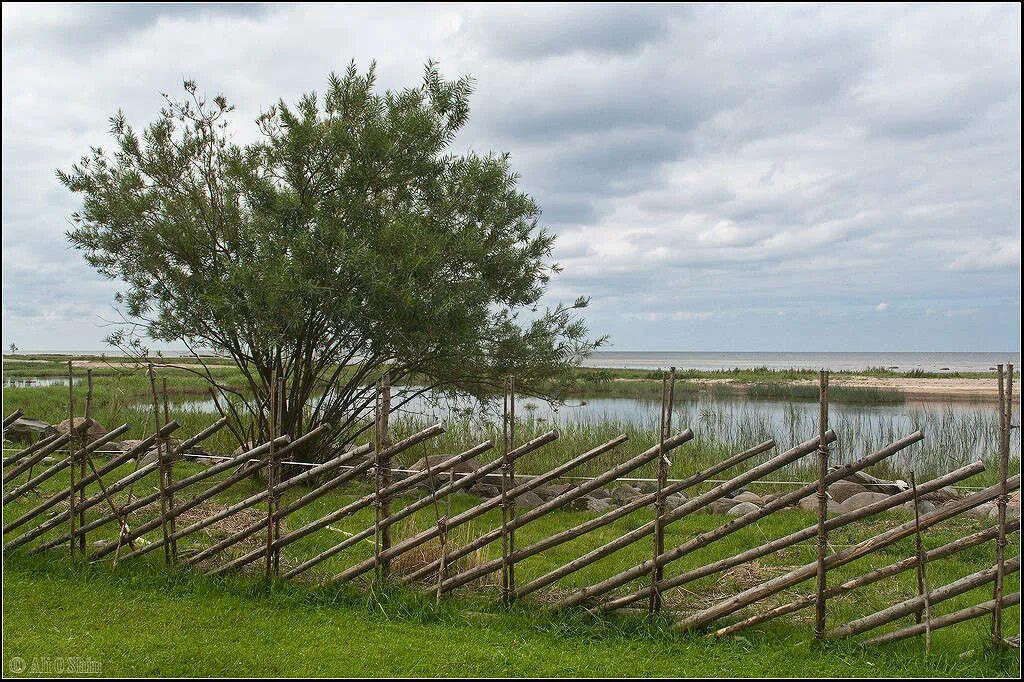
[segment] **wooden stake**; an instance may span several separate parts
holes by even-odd
[[[70,529],[72,534],[69,543],[69,549],[72,559],[75,554],[75,546],[74,535],[76,528],[76,508],[75,485],[76,476],[75,467],[75,462],[72,458],[69,462],[70,483],[68,499],[70,514]],[[69,428],[70,433],[75,434],[74,394],[73,387],[73,361],[68,359],[68,394]],[[84,439],[80,444],[84,446]],[[82,544],[84,544],[84,536]]]
[[[503,458],[501,506],[502,512],[501,538],[502,542],[502,601],[508,607],[515,598],[514,562],[509,559],[514,550],[515,508],[515,497],[510,497],[509,492],[515,487],[514,462],[509,455],[514,449],[515,401],[515,379],[512,375],[506,382],[505,405],[503,419],[505,442]]]
[[[917,489],[915,475],[912,471],[910,475],[912,489],[915,520],[915,547],[918,594],[923,599],[924,607],[924,618],[926,625],[925,651],[927,655],[931,650],[931,606],[925,568],[927,558],[924,548],[920,525],[920,502]],[[921,611],[915,611],[915,622],[921,623],[922,615]]]
[[[821,640],[825,632],[826,606],[826,570],[825,559],[827,551],[828,536],[826,528],[827,502],[827,483],[829,452],[824,436],[828,429],[829,413],[829,373],[823,369],[819,372],[820,396],[819,427],[817,512],[818,516],[816,593],[817,597],[815,620],[815,638]]]
[[[86,498],[86,485],[82,483],[88,475],[87,466],[91,465],[91,455],[86,449],[79,462],[78,480],[80,489],[76,506],[78,510],[78,527],[83,527],[86,523],[86,514],[81,505]],[[92,368],[87,370],[87,390],[85,410],[85,421],[91,425],[93,390]],[[79,538],[79,550],[81,554],[85,555],[87,540],[84,532]]]
[[[277,377],[276,365],[271,371],[270,380],[267,386],[268,402],[269,402],[268,427],[269,439],[272,443],[277,434],[277,400],[278,396]],[[272,446],[267,473],[267,488],[266,492],[268,521],[273,519],[275,510],[277,461],[275,450]],[[264,575],[267,580],[271,578],[273,567],[274,523],[267,522],[267,527],[265,565]]]
[[[160,516],[160,524],[162,531],[164,546],[165,565],[171,565],[175,559],[172,553],[172,547],[168,540],[173,531],[169,525],[169,518],[171,517],[170,500],[167,492],[170,485],[168,481],[166,450],[162,439],[158,439],[156,445],[159,468]],[[151,388],[154,425],[156,431],[160,431],[160,413],[154,368],[153,364],[149,362],[148,371]]]
[[[664,442],[671,432],[671,421],[673,405],[675,377],[675,367],[670,367],[670,378],[663,377],[659,448],[660,452],[657,475],[657,488],[654,506],[653,559],[648,607],[649,613],[653,615],[661,610],[662,600],[658,585],[663,577],[663,566],[657,562],[657,558],[664,552],[664,534],[665,524],[664,520],[666,489],[668,470],[671,464],[664,449]]]
[[[996,574],[993,591],[993,603],[991,629],[993,643],[998,646],[1002,646],[1004,642],[1002,636],[1002,599],[1004,588],[1006,534],[1006,509],[1008,501],[1008,486],[1009,434],[1012,426],[1013,378],[1013,364],[1006,364],[1006,393],[1003,389],[1003,365],[998,365],[1000,412],[1000,460],[999,464],[1000,486],[1000,494],[997,501],[997,523],[1000,531],[996,541]]]

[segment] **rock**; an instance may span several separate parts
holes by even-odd
[[[764,500],[761,496],[751,492],[746,491],[732,497],[736,500],[742,502],[747,502],[759,505],[763,504]]]
[[[855,482],[844,480],[840,480],[827,486],[827,490],[828,494],[835,502],[840,503],[844,502],[851,497],[859,493],[868,492],[868,488],[861,484]]]
[[[890,495],[879,492],[863,492],[853,495],[842,503],[842,508],[847,511],[857,511],[871,504],[889,499]]]
[[[515,506],[520,509],[533,509],[540,506],[544,503],[544,499],[540,497],[537,493],[530,491],[517,496],[514,500]]]
[[[470,487],[469,492],[482,497],[490,498],[499,496],[501,493],[500,487],[490,484],[477,482],[472,486]]]
[[[935,510],[938,506],[933,502],[923,498],[919,500],[919,513],[922,515],[929,513]],[[914,514],[915,510],[913,499],[902,504],[900,507],[911,514]]]
[[[921,499],[933,502],[942,503],[960,499],[960,495],[950,485],[939,490],[928,493],[921,496]]]
[[[605,498],[594,498],[589,496],[585,496],[580,499],[583,501],[583,508],[588,511],[595,512],[605,512],[615,507]]]
[[[685,503],[690,498],[684,493],[676,493],[665,497],[665,506],[666,510],[671,511]]]
[[[987,519],[997,508],[996,502],[992,501],[977,506],[965,512],[967,514],[982,519]]]
[[[597,488],[589,493],[589,496],[595,499],[607,499],[611,497],[611,494],[606,490],[602,488]]]
[[[812,512],[817,512],[818,506],[817,496],[814,494],[803,498],[799,501],[798,506],[801,510]]]
[[[639,490],[628,484],[620,484],[614,488],[611,494],[612,499],[613,499],[621,505],[627,504],[640,494]]]
[[[14,443],[20,443],[28,445],[35,441],[48,436],[54,432],[54,428],[47,422],[22,417],[18,419],[4,430],[3,435],[4,439]]]
[[[556,497],[572,490],[577,486],[571,483],[566,483],[562,484],[552,484],[545,487],[552,498]]]
[[[709,508],[711,513],[723,515],[727,513],[738,503],[736,499],[725,497],[710,503]]]
[[[731,516],[741,516],[748,513],[759,511],[760,507],[758,505],[751,502],[744,501],[733,506],[727,513]]]
[[[85,433],[88,440],[95,440],[109,433],[99,422],[94,419],[90,419],[91,423],[86,429]],[[66,419],[58,424],[54,427],[60,434],[66,434],[70,432],[71,424],[71,419]],[[80,429],[86,417],[75,417],[74,420],[76,429]]]

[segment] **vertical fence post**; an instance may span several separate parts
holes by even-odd
[[[515,501],[507,496],[508,491],[515,486],[514,460],[508,456],[514,448],[515,438],[514,430],[515,424],[515,377],[511,376],[506,379],[503,418],[504,450],[503,455],[501,503],[502,513],[501,535],[502,539],[502,602],[508,606],[514,599],[515,588],[514,565],[509,556],[514,552],[514,537]]]
[[[992,615],[991,631],[993,643],[998,646],[1003,645],[1002,630],[1002,598],[1004,589],[1006,534],[1006,510],[1008,499],[1008,483],[1009,437],[1012,419],[1013,364],[1007,364],[1006,368],[1005,383],[1006,387],[1004,393],[1004,369],[1001,363],[998,367],[999,377],[998,381],[1000,409],[1000,460],[999,464],[1000,484],[1000,493],[997,503],[997,516],[998,532],[996,544],[996,574],[994,584],[994,604]]]
[[[925,564],[926,566],[926,553],[924,549],[920,523],[920,507],[915,472],[910,472],[910,480],[912,488],[915,520],[915,536],[916,566],[918,593],[923,600],[924,608],[925,636],[925,650],[927,655],[931,650],[931,616],[930,593],[927,582]],[[915,623],[920,624],[922,620],[922,615],[921,611],[915,611]]]
[[[264,569],[265,579],[269,580],[272,575],[273,561],[274,527],[273,520],[276,508],[275,499],[276,490],[277,456],[274,441],[278,437],[277,426],[278,394],[276,364],[271,370],[270,378],[267,384],[268,410],[267,423],[270,446],[270,451],[267,468],[267,528],[264,563]]]
[[[653,615],[661,610],[662,601],[658,586],[663,576],[663,566],[658,563],[658,558],[664,551],[664,526],[663,517],[665,510],[665,501],[664,490],[667,483],[668,470],[671,463],[665,452],[664,445],[671,432],[671,422],[674,394],[675,368],[671,366],[669,377],[663,377],[659,445],[659,461],[657,473],[657,489],[654,508],[655,522],[653,532],[653,564],[652,568],[649,601],[649,613]]]
[[[826,441],[826,433],[828,429],[829,407],[829,373],[823,369],[819,373],[820,394],[818,464],[818,488],[817,493],[818,509],[817,532],[817,568],[815,638],[820,640],[824,637],[826,612],[825,608],[826,574],[825,561],[828,537],[826,528],[827,502],[826,478],[828,473],[829,451]]]
[[[280,501],[279,495],[274,495],[274,514],[271,520],[274,534],[274,543],[272,547],[273,559],[273,573],[278,576],[280,570],[280,559],[281,547],[276,544],[281,534],[281,520],[278,516]],[[277,407],[275,429],[275,436],[283,435],[283,415],[287,408],[287,403],[285,397],[285,378],[279,376],[277,390]],[[279,455],[275,464],[274,479],[276,484],[280,483],[282,466]]]
[[[71,534],[69,542],[69,550],[72,558],[75,554],[75,533],[77,517],[74,487],[76,478],[75,461],[69,461],[69,470],[70,484],[68,500],[69,506],[69,515]],[[73,361],[68,359],[68,401],[69,423],[69,432],[72,436],[76,433],[75,428],[73,379]],[[69,458],[74,456],[76,450],[75,439],[73,437],[69,442]]]
[[[84,416],[87,423],[91,421],[92,413],[93,385],[92,374],[92,368],[87,369],[87,389],[86,402]],[[84,527],[86,523],[86,512],[84,506],[85,501],[87,497],[86,492],[86,486],[82,485],[78,495],[79,514],[78,523],[78,527]],[[84,451],[79,466],[79,481],[84,480],[88,474],[87,467],[90,460],[90,454]],[[87,545],[86,534],[84,533],[79,536],[79,550],[84,555]]]
[[[157,455],[159,475],[160,509],[162,534],[165,564],[170,565],[174,559],[171,550],[170,536],[174,531],[169,526],[169,508],[167,464],[166,445],[161,437],[157,437],[155,444]],[[151,388],[153,414],[155,431],[160,432],[160,414],[154,367],[152,363],[148,364],[148,372]]]
[[[390,498],[381,492],[391,484],[391,458],[386,452],[390,448],[389,431],[389,416],[391,408],[390,379],[390,371],[385,371],[377,384],[376,418],[374,439],[375,443],[375,562],[378,578],[385,579],[389,573],[389,559],[382,557],[382,553],[391,547],[390,525],[384,522],[390,515]]]

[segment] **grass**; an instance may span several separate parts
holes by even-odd
[[[4,658],[80,656],[100,661],[106,675],[559,676],[818,676],[1013,676],[1019,668],[1016,658],[989,650],[985,618],[936,632],[933,655],[923,657],[920,640],[864,650],[855,640],[813,644],[809,611],[755,627],[728,641],[713,641],[699,634],[676,635],[660,623],[626,615],[596,619],[581,611],[555,611],[550,607],[559,592],[539,593],[507,611],[498,604],[494,587],[463,588],[436,605],[431,595],[367,579],[340,586],[325,584],[325,578],[373,553],[372,543],[361,543],[291,582],[266,585],[252,573],[213,579],[192,571],[163,569],[159,551],[117,566],[70,562],[64,549],[33,557],[18,550],[4,555]],[[704,578],[668,595],[670,609],[692,610],[814,559],[814,544],[810,541],[764,558],[744,569]],[[799,510],[777,513],[669,566],[667,576],[719,559],[814,523],[814,515]],[[644,510],[516,565],[518,580],[523,583],[645,522],[650,515]],[[829,622],[835,625],[916,594],[912,571],[829,602]],[[372,507],[284,548],[283,564],[294,565],[373,523]],[[558,591],[590,584],[648,558],[650,543],[640,542],[561,580]],[[928,565],[930,583],[935,587],[992,564],[992,543]],[[520,547],[591,517],[590,513],[565,511],[546,516],[516,531]],[[910,538],[829,574],[830,584],[913,554]],[[352,500],[369,489],[363,483],[331,494],[298,511],[286,523],[292,529]],[[829,539],[838,549],[907,519],[894,512],[834,532]],[[696,513],[668,526],[666,545],[672,547],[728,518]],[[932,548],[988,524],[962,517],[928,530],[925,543]],[[460,530],[459,542],[500,525],[500,511],[494,509]],[[991,597],[985,586],[935,608],[942,614]],[[255,482],[237,485],[217,498],[217,505],[228,505],[260,490]],[[434,524],[434,510],[427,508],[395,532],[400,537]],[[210,544],[218,533],[204,531],[178,542],[184,555]],[[4,509],[8,521],[36,501],[22,500]],[[453,514],[477,503],[471,495],[454,497]],[[110,524],[90,535],[90,542],[114,536],[115,528]],[[812,588],[807,582],[778,598],[787,601]],[[193,463],[176,466],[178,477],[199,469]],[[501,555],[494,542],[483,551],[484,559]],[[1019,631],[1015,616],[1006,617],[1008,635]],[[49,492],[64,484],[60,475],[45,484]],[[152,477],[135,491],[147,492],[156,485]],[[1018,553],[1018,538],[1012,537],[1008,555]],[[1011,576],[1007,590],[1019,590],[1017,576]],[[302,493],[292,489],[285,500]]]

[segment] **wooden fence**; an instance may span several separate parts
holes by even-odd
[[[830,513],[829,489],[926,438],[919,430],[851,463],[830,467],[829,454],[837,435],[829,429],[828,373],[821,372],[819,431],[814,437],[722,481],[713,477],[775,449],[773,440],[756,444],[680,481],[667,478],[672,452],[695,437],[690,429],[671,431],[675,370],[664,381],[658,444],[574,485],[565,485],[534,507],[519,511],[515,501],[620,448],[628,439],[624,434],[569,459],[538,476],[516,475],[515,462],[559,438],[555,429],[516,446],[514,380],[507,385],[500,457],[467,472],[466,464],[496,447],[488,440],[412,472],[394,465],[400,454],[445,432],[439,423],[392,443],[389,430],[390,388],[386,377],[379,383],[373,440],[285,479],[280,475],[289,453],[314,446],[331,428],[324,423],[297,437],[281,434],[278,419],[285,395],[283,383],[272,378],[270,440],[228,457],[204,456],[215,464],[177,479],[174,466],[227,424],[225,417],[176,445],[171,439],[181,425],[160,411],[152,368],[154,432],[135,446],[109,456],[99,451],[130,429],[128,423],[90,441],[91,373],[84,417],[76,417],[73,391],[69,390],[69,429],[42,439],[3,459],[3,504],[39,500],[4,524],[5,550],[35,553],[64,548],[93,562],[112,555],[112,567],[161,549],[165,564],[220,575],[262,561],[265,577],[293,578],[361,543],[373,541],[374,553],[328,578],[343,584],[371,572],[430,592],[438,598],[500,571],[501,598],[505,604],[543,590],[546,603],[556,608],[583,607],[595,613],[619,611],[667,612],[666,595],[702,578],[723,573],[813,539],[816,559],[695,610],[671,614],[676,631],[703,630],[720,637],[815,606],[814,633],[817,638],[853,637],[910,615],[916,623],[863,640],[871,645],[924,634],[927,648],[934,630],[991,613],[992,641],[1003,645],[1002,610],[1019,603],[1019,592],[1005,593],[1005,575],[1019,571],[1020,557],[1006,557],[1007,535],[1020,532],[1020,519],[1007,517],[1008,496],[1019,489],[1019,476],[1009,472],[1013,366],[999,366],[1000,453],[998,483],[929,509],[922,501],[985,470],[980,461],[910,486],[854,509]],[[668,526],[710,507],[784,467],[811,455],[817,458],[817,479],[775,496],[723,524],[666,548]],[[657,466],[654,490],[589,516],[583,521],[525,545],[516,545],[516,531],[557,511],[575,507],[595,491],[618,482],[650,463]],[[786,508],[812,499],[817,518],[813,525],[667,577],[664,568]],[[841,625],[826,623],[826,602],[912,569],[917,573],[918,595]],[[595,531],[646,509],[653,518],[526,582],[517,581],[516,565],[565,543],[598,536]],[[369,507],[374,510],[374,522],[314,555],[281,563],[281,550]],[[994,539],[994,564],[941,587],[928,584],[926,566]],[[557,590],[559,581],[629,546],[651,542],[650,558],[577,590]],[[922,532],[937,524],[994,502],[995,525],[926,550]],[[829,534],[908,504],[915,517],[855,543],[830,550]],[[829,580],[829,572],[907,538],[915,538],[915,554],[838,583]],[[356,480],[373,481],[373,490],[285,532],[285,521],[332,491]],[[177,542],[252,509],[266,509],[263,514],[194,553],[180,553]],[[493,479],[500,480],[500,493],[452,515],[451,496]],[[932,610],[944,601],[991,582],[993,598],[942,616]],[[265,488],[196,519],[204,504],[259,476],[265,479]],[[452,533],[492,510],[501,510],[501,523],[456,545]],[[395,538],[396,524],[424,509],[433,509],[433,526]],[[439,553],[410,570],[394,573],[394,563],[428,543],[436,543]],[[768,599],[812,579],[815,591],[778,606],[766,603]],[[460,565],[459,560],[500,542],[501,557]],[[89,548],[87,536],[112,523],[117,539]],[[44,497],[40,485],[59,475],[67,476],[67,485]],[[158,481],[154,492],[134,494],[137,485],[155,475]],[[230,556],[227,551],[256,536],[256,547]],[[395,510],[394,502],[424,488],[427,493]],[[24,414],[18,410],[3,420],[5,430]],[[295,489],[302,494],[283,504],[282,493]]]

